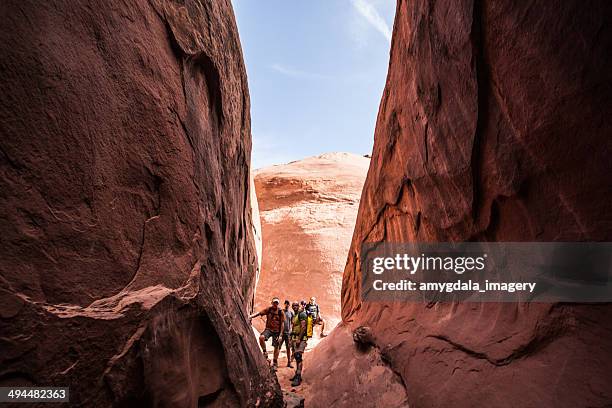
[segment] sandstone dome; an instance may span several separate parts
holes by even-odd
[[[255,297],[256,309],[266,307],[273,296],[292,301],[316,296],[329,330],[340,321],[340,295],[343,273],[354,227],[362,189],[370,162],[369,158],[356,154],[336,152],[315,156],[281,165],[272,166],[255,171],[255,183],[262,226],[263,244],[262,269]],[[253,322],[260,329],[261,321]]]

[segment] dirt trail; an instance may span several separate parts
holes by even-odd
[[[297,387],[293,387],[290,380],[293,376],[295,372],[295,361],[291,362],[293,367],[287,367],[287,356],[285,347],[283,345],[283,348],[280,352],[278,360],[278,368],[276,372],[277,377],[282,390],[285,392],[292,393],[297,396],[305,399],[304,406],[308,406],[308,401],[305,396],[310,395],[309,389],[310,390],[308,379],[304,377],[301,385]],[[317,336],[308,340],[308,344],[304,356],[304,361],[308,361],[309,358],[311,358],[313,349],[324,339],[319,338],[317,334]],[[272,363],[273,353],[273,349],[270,339],[266,344],[268,358],[269,358]],[[301,405],[290,405],[293,404],[297,404],[297,401],[287,401],[287,395],[286,397],[287,407],[298,407]]]

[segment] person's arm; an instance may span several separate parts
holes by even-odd
[[[249,316],[249,319],[252,319],[256,317],[264,315],[266,310],[265,309],[261,311],[260,311]]]
[[[300,344],[306,331],[307,324],[307,320],[305,319],[300,319],[300,333],[297,342],[298,346]]]

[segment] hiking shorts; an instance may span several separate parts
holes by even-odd
[[[292,348],[294,353],[297,352],[301,352],[301,353],[305,352],[305,351],[307,344],[307,340],[305,340],[305,339],[300,342],[298,347],[297,344],[298,340],[294,338],[293,340],[292,338]]]
[[[279,346],[280,347],[284,346],[282,345],[285,344],[286,344],[288,348],[291,347],[291,343],[290,334],[288,333],[284,333],[281,338],[281,340]]]
[[[272,346],[274,347],[279,347],[278,340],[280,332],[273,332],[269,329],[265,329],[261,334],[264,336],[264,340],[267,341],[271,336],[272,338]]]

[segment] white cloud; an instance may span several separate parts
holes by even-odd
[[[272,64],[270,68],[284,75],[292,78],[305,79],[328,79],[329,77],[320,74],[314,73],[309,72],[296,69],[279,64]]]
[[[391,40],[391,30],[389,26],[384,19],[377,10],[375,6],[367,0],[350,0],[354,8],[359,14],[368,24],[370,26],[376,30],[385,37],[385,38],[389,43]]]

